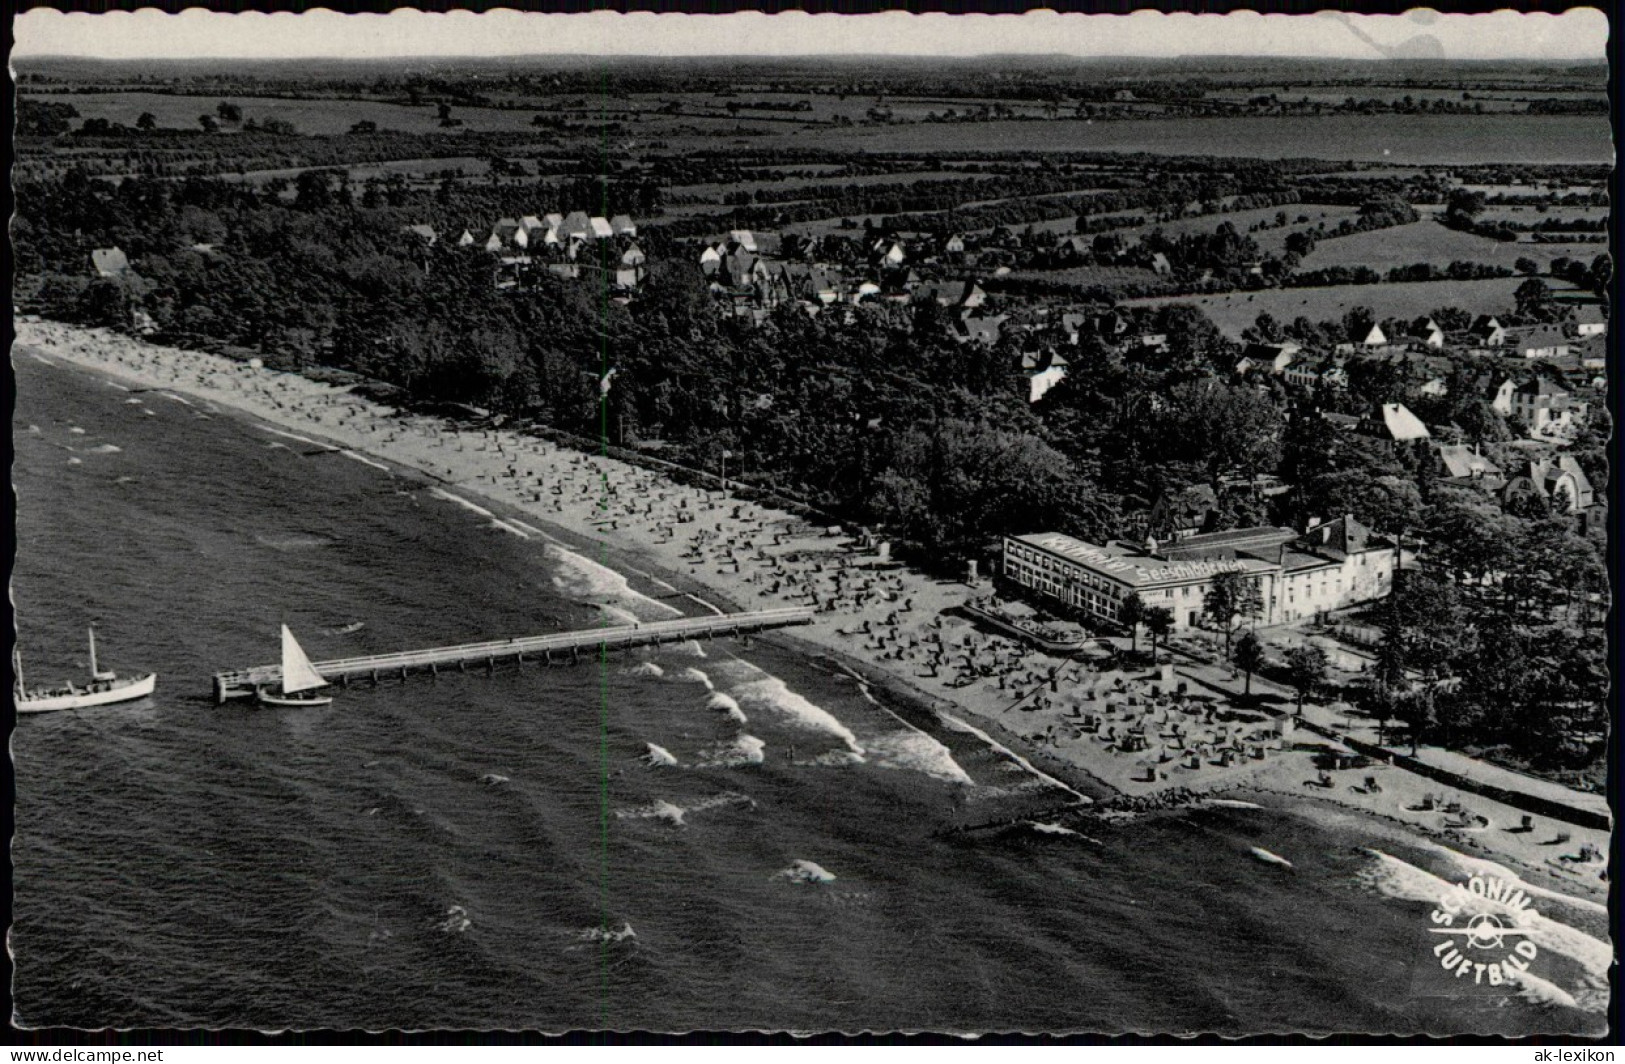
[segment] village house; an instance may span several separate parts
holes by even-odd
[[[1436,472],[1441,479],[1452,483],[1475,486],[1487,491],[1498,491],[1506,484],[1501,469],[1491,460],[1481,454],[1477,445],[1457,444],[1436,444],[1434,449],[1436,460]]]
[[[1532,438],[1571,436],[1586,419],[1588,404],[1574,400],[1571,391],[1555,381],[1542,377],[1537,377],[1516,388],[1511,397],[1511,414],[1524,422]]]
[[[1518,356],[1527,359],[1558,359],[1568,356],[1571,342],[1561,329],[1554,327],[1536,327],[1528,329],[1519,329],[1509,335],[1508,342]]]
[[[130,271],[130,263],[125,253],[118,247],[95,249],[90,254],[92,265],[98,276],[105,277],[119,277]]]
[[[1505,344],[1508,338],[1506,328],[1493,316],[1483,315],[1476,320],[1469,331],[1469,337],[1475,344],[1485,347],[1498,347]]]
[[[1360,420],[1356,431],[1361,435],[1390,444],[1408,443],[1431,438],[1431,433],[1423,422],[1402,403],[1385,403],[1371,415]]]
[[[1242,357],[1236,366],[1236,373],[1244,376],[1255,371],[1266,372],[1276,375],[1284,374],[1297,358],[1303,347],[1295,343],[1284,342],[1280,343],[1250,343],[1244,348]]]
[[[1020,358],[1021,369],[1028,379],[1028,403],[1036,403],[1053,387],[1065,378],[1068,364],[1064,356],[1053,350],[1036,353],[1023,353]]]
[[[1607,331],[1607,319],[1603,305],[1586,303],[1578,305],[1574,308],[1574,317],[1568,326],[1573,336],[1577,339],[1604,336]]]
[[[1190,536],[1165,546],[1150,538],[1142,546],[1116,541],[1100,546],[1057,533],[1005,537],[1001,573],[1014,584],[1075,608],[1098,623],[1116,625],[1123,599],[1133,592],[1148,606],[1166,608],[1173,614],[1175,631],[1201,626],[1206,591],[1220,572],[1241,572],[1257,582],[1263,604],[1260,626],[1289,623],[1382,597],[1390,591],[1398,557],[1396,547],[1347,515],[1327,522],[1312,522],[1302,535],[1289,528],[1262,527]]]
[[[413,234],[421,239],[427,246],[433,246],[437,241],[437,234],[432,226],[420,223],[402,226],[402,231]]]
[[[1503,499],[1509,506],[1520,494],[1529,493],[1549,503],[1556,512],[1570,514],[1579,513],[1593,506],[1596,501],[1594,488],[1578,462],[1570,455],[1559,455],[1552,458],[1530,459],[1520,473],[1508,480],[1503,490]]]

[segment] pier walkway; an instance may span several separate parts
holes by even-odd
[[[581,654],[705,638],[726,637],[813,622],[813,610],[804,606],[715,615],[566,632],[313,663],[328,681],[346,685],[357,679],[377,680],[387,674],[405,678],[412,669],[437,674],[442,666],[465,670],[470,666],[493,668],[498,661],[535,659],[545,664],[572,664],[580,659]],[[253,695],[257,687],[271,687],[281,683],[281,665],[266,665],[216,673],[213,678],[216,702]]]

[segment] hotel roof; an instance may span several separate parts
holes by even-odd
[[[1226,571],[1266,571],[1275,567],[1259,559],[1245,558],[1218,560],[1172,560],[1149,555],[1117,545],[1097,546],[1057,532],[1010,537],[1018,542],[1063,557],[1135,587],[1200,582]]]

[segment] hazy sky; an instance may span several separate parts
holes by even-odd
[[[387,15],[347,15],[328,12],[229,15],[192,9],[175,16],[149,10],[92,15],[36,8],[14,17],[15,56],[68,55],[104,58],[195,57],[495,56],[561,53],[581,55],[724,55],[1061,53],[1092,56],[1250,55],[1361,58],[1398,57],[1599,59],[1605,58],[1607,18],[1599,9],[1577,9],[1559,15],[1500,13],[1446,16],[1423,8],[1401,16],[1340,15],[1174,15],[1142,11],[1126,16],[1059,15],[1048,10],[1020,15],[911,15],[899,12],[863,16],[743,13],[710,15],[592,13],[572,15],[497,12],[436,14],[399,10]]]

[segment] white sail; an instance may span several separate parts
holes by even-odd
[[[109,681],[117,678],[115,672],[99,670],[94,630],[92,626],[89,630],[89,644],[90,668],[93,679],[99,681]]]
[[[282,649],[282,690],[286,695],[326,686],[328,682],[316,669],[300,646],[287,626],[283,625],[281,629]]]

